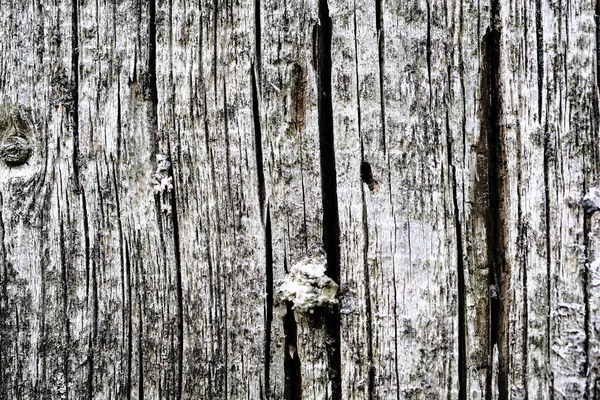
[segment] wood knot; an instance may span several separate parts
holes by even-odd
[[[0,157],[8,166],[17,166],[26,163],[32,153],[32,148],[29,142],[26,138],[19,136],[11,136],[4,139],[0,145]]]
[[[30,141],[34,124],[29,110],[20,106],[8,106],[0,109],[0,159],[10,166],[18,166],[27,162],[33,153],[33,147]]]

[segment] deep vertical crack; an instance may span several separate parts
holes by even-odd
[[[71,87],[71,100],[72,102],[70,112],[71,116],[73,139],[73,152],[72,156],[73,168],[73,182],[75,191],[78,192],[80,188],[79,175],[80,175],[79,154],[79,41],[78,0],[72,0],[71,31],[71,72],[72,76]]]
[[[340,281],[340,234],[337,189],[333,115],[331,74],[332,64],[331,52],[332,34],[332,23],[327,0],[319,0],[319,24],[316,38],[318,107],[318,116],[320,155],[322,203],[323,211],[323,241],[324,249],[327,255],[327,275],[339,285]],[[340,320],[339,307],[335,306],[330,317],[325,321],[328,344],[327,349],[329,378],[331,385],[331,399],[336,400],[341,399],[341,359]]]
[[[482,134],[487,138],[487,164],[489,200],[487,206],[486,240],[489,272],[490,320],[489,332],[491,341],[489,359],[491,364],[495,344],[498,351],[498,394],[500,400],[509,399],[509,324],[510,298],[510,267],[505,257],[506,245],[505,209],[506,181],[504,140],[501,124],[502,110],[500,66],[500,44],[501,40],[500,23],[500,6],[498,0],[491,0],[491,25],[484,36],[482,71],[482,103],[481,116]],[[488,389],[490,389],[491,379],[492,374],[488,376]]]

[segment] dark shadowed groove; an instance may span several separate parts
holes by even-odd
[[[148,60],[148,74],[149,96],[149,103],[148,116],[150,132],[150,139],[153,146],[152,149],[156,155],[159,151],[158,138],[158,129],[157,110],[158,100],[156,62],[157,55],[156,48],[156,0],[149,0],[149,19],[148,30],[149,34],[148,49],[149,53]]]
[[[551,317],[552,303],[552,295],[551,264],[552,257],[551,250],[551,211],[550,174],[550,139],[548,129],[548,114],[546,114],[546,120],[543,127],[544,136],[543,139],[544,159],[543,163],[544,177],[544,221],[545,236],[546,266],[546,291],[548,312],[546,318],[546,355],[550,361],[552,355],[551,342],[551,327],[552,321]],[[552,373],[550,370],[550,393],[554,394],[554,382],[552,378]],[[584,229],[584,241],[585,239],[585,227]]]
[[[218,18],[219,4],[219,0],[213,0],[213,30],[212,34],[213,38],[213,82],[215,102],[215,106],[217,105],[218,93],[217,89],[218,85],[218,74],[217,76],[218,68]]]
[[[302,196],[303,220],[302,230],[305,250],[308,255],[308,230],[306,204],[306,192],[304,174],[304,148],[303,133],[305,129],[306,89],[307,81],[305,72],[300,64],[294,63],[292,70],[292,81],[293,93],[292,98],[293,104],[292,113],[292,117],[298,136],[298,149],[300,165],[300,172]]]
[[[0,264],[2,268],[2,273],[0,281],[2,284],[2,290],[0,300],[0,365],[6,365],[9,363],[10,353],[8,349],[12,347],[9,340],[8,291],[8,266],[6,254],[4,218],[2,214],[3,204],[3,199],[1,191],[0,194]],[[8,368],[0,368],[0,393],[5,393],[8,397],[10,380]]]
[[[172,180],[173,188],[170,192],[170,196],[171,218],[173,226],[173,239],[175,266],[177,301],[177,389],[177,399],[181,400],[183,391],[183,370],[184,348],[184,340],[183,301],[182,281],[181,262],[181,251],[180,236],[178,216],[178,207],[176,194],[177,186],[172,167],[167,171]],[[169,144],[169,157],[172,161],[171,155],[171,149]]]
[[[122,338],[121,357],[123,357],[122,353],[125,340],[126,331],[128,332],[127,351],[127,362],[125,366],[127,370],[126,380],[127,384],[127,399],[130,400],[131,394],[130,388],[131,388],[131,345],[130,326],[131,320],[130,297],[126,304],[126,286],[128,295],[130,296],[130,282],[126,283],[126,276],[128,276],[130,268],[126,268],[126,262],[129,263],[128,250],[124,239],[122,217],[121,212],[119,192],[116,174],[115,162],[112,153],[110,159],[112,169],[111,178],[111,182],[113,187],[115,199],[115,210],[117,217],[117,227],[119,242],[119,252],[121,271],[121,291],[122,307],[121,314]],[[126,318],[128,318],[129,326],[126,326]],[[127,261],[124,259],[127,255]],[[121,366],[121,374],[122,370],[123,366]],[[120,125],[120,120],[117,124]],[[117,164],[120,162],[117,159]]]
[[[262,56],[261,41],[261,0],[254,0],[254,24],[255,44],[255,59],[256,69],[258,77],[258,81],[261,82],[262,81],[261,76],[262,65],[261,60]]]
[[[137,294],[136,292],[138,303],[138,321],[139,325],[138,330],[138,400],[144,400],[145,393],[144,388],[144,350],[143,341],[144,329],[143,331],[144,323],[144,301],[142,301],[142,296],[141,291],[144,289],[139,287],[141,286],[139,275],[144,271],[140,272],[136,271],[137,275],[138,275],[136,288]],[[140,263],[136,260],[135,264],[137,270]],[[139,248],[135,250],[139,253]],[[139,247],[139,243],[135,244]],[[139,267],[143,269],[143,265]]]
[[[427,67],[429,90],[429,106],[431,110],[433,98],[432,91],[431,68],[431,57],[432,53],[431,44],[431,7],[430,0],[426,0],[427,8],[427,28],[426,49]]]
[[[82,187],[80,191],[81,198],[81,202],[83,217],[84,246],[84,258],[86,274],[86,296],[89,300],[90,272],[90,249],[89,226],[89,221],[87,209],[87,204],[85,194],[85,192]]]
[[[518,229],[517,244],[517,257],[522,273],[522,279],[523,285],[522,289],[523,303],[522,320],[523,320],[521,341],[522,339],[521,348],[523,364],[522,369],[521,384],[524,389],[523,399],[528,400],[529,396],[528,388],[528,372],[529,368],[528,357],[528,326],[529,322],[528,285],[527,260],[528,255],[526,235],[528,229],[523,217],[523,201],[521,191],[523,185],[522,158],[522,133],[520,124],[518,123],[516,133],[517,184],[516,196],[517,194],[517,225]]]
[[[273,276],[273,261],[272,238],[270,211],[269,205],[267,204],[265,232],[265,256],[266,298],[265,338],[264,373],[265,385],[265,393],[266,399],[271,399],[270,378],[271,356],[271,336],[273,316],[274,291]]]
[[[500,6],[498,0],[491,0],[491,25],[484,36],[482,74],[482,129],[487,138],[488,150],[488,177],[489,199],[487,214],[486,239],[489,271],[490,303],[490,350],[489,359],[492,360],[494,344],[498,346],[498,399],[503,400],[509,399],[509,322],[510,300],[510,268],[505,257],[506,239],[504,220],[504,198],[506,194],[506,178],[503,134],[501,124],[502,114],[500,68]],[[491,376],[488,376],[488,388],[491,394]]]
[[[367,316],[366,328],[368,369],[368,396],[369,400],[374,399],[375,375],[375,369],[373,361],[373,333],[370,281],[370,276],[368,260],[369,240],[368,217],[368,212],[364,185],[361,181],[362,216],[363,240],[363,270],[364,276],[365,298],[366,318]],[[357,100],[357,125],[360,144],[361,166],[361,172],[364,165],[371,167],[365,160],[362,132],[361,107],[359,81],[358,54],[357,22],[356,17],[356,2],[355,0],[353,17],[354,39],[356,92]]]
[[[589,382],[590,378],[589,373],[590,356],[589,352],[590,346],[590,331],[589,282],[589,266],[590,262],[589,260],[591,220],[591,215],[587,214],[583,215],[584,224],[583,231],[584,251],[585,255],[584,268],[582,275],[583,296],[584,312],[584,325],[585,337],[583,347],[583,353],[585,357],[583,364],[583,372],[582,374],[586,380],[583,399],[589,399]],[[584,188],[584,194],[588,190],[585,186]]]
[[[340,281],[340,234],[335,157],[335,153],[331,74],[332,64],[331,54],[332,26],[327,0],[319,0],[319,18],[320,24],[317,29],[317,43],[318,69],[317,79],[318,101],[318,115],[321,179],[322,204],[323,212],[323,243],[327,258],[327,275],[339,285]],[[341,400],[341,357],[340,318],[339,307],[335,306],[331,315],[326,320],[328,364],[329,379],[331,384],[331,400]]]
[[[255,149],[257,172],[258,188],[261,222],[264,221],[264,214],[266,197],[265,178],[263,160],[262,135],[260,121],[259,101],[255,66],[252,62],[251,69],[252,101],[253,118],[255,142]]]
[[[69,276],[68,278],[65,242],[64,225],[61,219],[60,226],[60,252],[62,300],[64,332],[63,365],[62,364],[63,369],[65,393],[65,399],[69,400],[70,374],[70,364],[71,338],[69,314],[68,299],[68,286]],[[60,213],[60,202],[59,204],[59,215]]]
[[[457,258],[457,278],[458,300],[458,377],[459,387],[458,400],[466,400],[467,396],[467,380],[466,357],[466,296],[464,254],[462,238],[462,231],[457,190],[456,167],[453,162],[453,140],[451,135],[448,111],[446,109],[447,156],[448,168],[451,180],[453,213],[454,215],[455,235]],[[448,72],[450,73],[450,67]]]
[[[78,20],[78,0],[72,0],[71,31],[71,72],[72,76],[71,87],[71,99],[72,103],[70,112],[71,116],[73,131],[73,152],[72,156],[73,168],[73,179],[74,189],[76,192],[80,190],[79,175],[79,103],[79,57]]]
[[[295,318],[292,301],[286,301],[286,313],[283,318],[283,325],[285,338],[284,353],[284,373],[285,377],[284,388],[284,400],[302,400],[302,387],[301,366],[297,346],[297,324]]]
[[[375,0],[376,16],[376,26],[378,45],[378,55],[379,77],[380,105],[381,121],[382,127],[381,131],[382,135],[381,139],[381,143],[384,154],[387,154],[386,122],[384,87],[384,62],[385,58],[384,54],[385,50],[384,35],[383,17],[381,0]],[[388,165],[389,163],[389,156],[388,158]]]
[[[88,276],[88,285],[89,287],[90,269],[91,265],[92,294],[91,298],[92,302],[92,331],[89,336],[87,369],[87,399],[93,399],[94,363],[94,343],[96,339],[98,326],[98,293],[96,269],[96,263],[90,259],[90,249],[89,226],[87,206],[87,202],[85,194],[85,190],[81,187],[80,192],[83,216],[85,265]]]
[[[595,31],[596,39],[595,37],[596,47],[596,85],[597,93],[600,93],[600,0],[596,0],[595,7]]]
[[[130,400],[133,382],[132,377],[133,346],[133,335],[132,312],[132,292],[131,269],[131,261],[128,242],[125,240],[125,271],[127,278],[127,306],[126,310],[127,314],[127,373],[126,380],[127,384],[126,388],[127,392],[126,395],[128,400]]]
[[[537,72],[538,94],[538,121],[542,122],[543,97],[544,64],[543,56],[544,52],[543,32],[542,7],[541,0],[535,0],[536,38],[537,60]]]
[[[463,0],[460,0],[459,27],[458,44],[459,54],[458,52],[459,62],[459,70],[461,93],[462,115],[461,120],[462,142],[463,169],[467,159],[466,150],[466,145],[467,139],[466,130],[466,100],[465,77],[464,59],[463,50],[464,19],[464,7]],[[464,202],[464,190],[463,192],[463,204]]]
[[[223,79],[223,89],[222,93],[223,97],[223,115],[225,144],[226,172],[227,186],[228,200],[230,205],[230,209],[233,213],[234,207],[233,198],[232,194],[231,173],[231,146],[230,142],[229,119],[229,111],[227,103],[228,96],[227,95],[227,79]],[[227,218],[227,212],[226,215]]]
[[[368,214],[364,184],[361,183],[362,210],[363,240],[363,275],[365,291],[366,326],[367,351],[368,365],[368,399],[373,400],[375,393],[375,368],[373,360],[373,325],[370,283],[370,272],[368,260],[369,241]]]

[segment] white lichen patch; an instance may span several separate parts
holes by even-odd
[[[582,204],[586,212],[591,213],[600,210],[600,188],[592,187],[587,194],[586,193],[582,200]]]
[[[338,303],[336,297],[339,287],[331,278],[326,275],[326,260],[324,256],[319,256],[304,259],[293,266],[280,287],[279,292],[280,299],[286,301],[291,301],[293,304],[293,308],[302,312],[308,312],[312,313],[316,308],[328,308]]]
[[[173,180],[171,176],[169,176],[169,169],[171,165],[167,155],[158,153],[160,154],[156,154],[156,170],[152,173],[151,178],[154,194],[162,195],[171,192],[173,189]],[[167,202],[163,202],[161,205],[161,211],[166,214],[171,214],[171,205]]]

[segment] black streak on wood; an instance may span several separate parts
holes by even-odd
[[[600,91],[600,0],[596,0],[595,7],[595,23],[596,27],[595,31],[596,39],[595,37],[596,47],[596,88],[597,96]]]
[[[509,393],[509,329],[510,293],[510,269],[504,254],[506,247],[506,238],[504,222],[504,200],[507,175],[505,169],[503,134],[501,127],[502,112],[500,78],[500,45],[501,35],[499,25],[499,4],[497,0],[492,0],[491,7],[492,27],[488,29],[484,37],[483,50],[482,79],[482,134],[486,135],[488,147],[488,182],[489,198],[487,214],[486,239],[489,271],[490,305],[490,351],[489,358],[491,363],[494,344],[498,349],[498,394],[500,400],[508,399]],[[488,378],[488,390],[492,381]]]
[[[306,254],[308,251],[308,230],[306,204],[306,195],[304,173],[304,161],[303,138],[303,133],[305,129],[306,92],[307,80],[301,64],[295,63],[292,69],[292,82],[293,92],[292,99],[293,103],[292,112],[292,120],[295,126],[296,131],[299,137],[299,147],[300,169],[302,197],[303,211],[303,221],[302,230]]]
[[[72,76],[71,87],[71,92],[72,102],[70,111],[73,131],[73,152],[72,156],[73,168],[73,182],[75,191],[78,192],[80,188],[79,177],[79,104],[79,62],[78,13],[78,0],[72,0],[71,31],[71,44],[72,48],[71,59],[71,72]]]
[[[131,268],[131,260],[129,250],[129,246],[127,242],[125,242],[125,270],[127,282],[127,304],[126,308],[127,316],[127,372],[126,383],[127,381],[126,389],[127,393],[126,394],[128,400],[132,399],[131,398],[132,386],[133,382],[132,377],[133,347],[133,332],[132,309],[132,291]]]
[[[373,325],[370,284],[370,271],[368,259],[369,243],[368,212],[364,186],[361,185],[362,209],[363,241],[363,275],[365,291],[366,326],[367,351],[368,365],[368,396],[369,400],[373,400],[375,393],[375,370],[373,356]],[[370,165],[363,161],[362,165]],[[361,174],[363,169],[361,165]]]
[[[584,326],[585,336],[583,346],[583,352],[584,356],[582,376],[584,376],[586,381],[583,396],[585,400],[589,399],[589,370],[590,358],[589,354],[590,344],[590,308],[589,304],[590,300],[589,291],[589,275],[590,263],[589,259],[590,247],[591,213],[583,212],[583,232],[584,256],[584,266],[582,274],[583,297],[584,311]],[[588,190],[587,186],[584,182],[584,193]],[[549,278],[547,282],[551,282]]]
[[[429,106],[431,110],[433,98],[432,90],[433,90],[432,86],[431,73],[431,57],[432,53],[431,44],[431,7],[430,0],[427,0],[427,30],[426,47],[427,67],[429,90]]]
[[[273,260],[272,237],[270,210],[269,206],[267,204],[267,210],[265,230],[265,245],[266,261],[265,265],[266,287],[266,302],[265,331],[265,359],[264,364],[265,372],[265,394],[267,399],[270,399],[270,379],[271,357],[271,336],[273,316],[274,291],[273,278]]]
[[[381,6],[381,0],[375,0],[376,16],[376,27],[378,43],[378,54],[379,76],[380,105],[381,119],[381,123],[382,127],[381,131],[382,135],[381,139],[381,143],[384,154],[387,154],[386,124],[385,104],[384,85],[385,46],[384,37],[383,16]],[[389,163],[389,157],[388,159],[388,165]]]
[[[158,136],[157,107],[158,103],[157,79],[156,70],[156,59],[157,55],[156,50],[156,0],[149,0],[149,26],[148,24],[149,33],[148,52],[149,50],[148,63],[149,104],[148,117],[149,121],[150,139],[153,146],[153,150],[156,155],[159,151]]]
[[[370,276],[368,259],[369,243],[368,212],[367,204],[364,187],[365,186],[361,185],[362,213],[363,237],[363,266],[365,294],[365,304],[367,321],[366,326],[368,369],[368,399],[373,400],[375,392],[375,369],[373,361],[373,332],[370,281]],[[354,7],[353,23],[355,46],[355,70],[356,84],[357,106],[357,123],[360,145],[360,150],[361,164],[360,171],[362,182],[368,185],[370,191],[373,191],[377,182],[373,178],[372,169],[369,163],[365,161],[364,142],[362,134],[361,105],[360,97],[358,59],[358,44],[357,31],[356,8],[356,1]]]
[[[297,325],[294,314],[292,302],[286,301],[286,313],[283,318],[283,323],[285,339],[284,352],[284,372],[285,376],[284,389],[284,400],[302,400],[302,388],[301,365],[297,347]]]
[[[70,366],[71,338],[69,312],[68,299],[68,277],[66,253],[65,242],[64,225],[62,221],[60,223],[60,252],[61,274],[62,302],[64,322],[64,329],[63,368],[63,375],[65,391],[65,399],[69,400],[70,374]]]
[[[456,167],[453,162],[453,154],[452,139],[449,122],[448,112],[446,112],[447,147],[448,163],[448,167],[451,181],[452,191],[452,200],[455,230],[455,236],[457,256],[457,278],[458,300],[458,377],[459,387],[458,400],[466,400],[467,396],[467,384],[466,353],[466,295],[464,253],[462,239],[462,228],[460,218],[459,206],[457,190]]]
[[[261,60],[262,56],[261,41],[261,0],[254,0],[254,14],[255,24],[254,28],[255,38],[255,58],[256,68],[258,76],[258,81],[261,82],[261,71],[262,67]]]
[[[4,219],[2,214],[3,202],[2,194],[0,192],[0,261],[2,269],[1,281],[2,285],[2,289],[0,301],[0,365],[6,365],[9,363],[10,353],[8,350],[10,347],[9,332],[8,291],[8,266],[6,254],[5,237],[5,230]],[[10,377],[8,368],[0,368],[0,392],[8,395],[9,391]]]
[[[340,234],[335,156],[331,76],[332,62],[331,57],[332,25],[327,0],[319,0],[319,23],[317,35],[317,56],[318,76],[317,80],[318,100],[318,118],[320,149],[321,181],[323,216],[323,241],[324,249],[327,255],[327,275],[339,285],[340,281]],[[335,306],[330,317],[326,318],[327,344],[329,378],[331,383],[331,400],[338,400],[342,398],[341,375],[341,351],[339,306]]]
[[[538,100],[538,121],[542,122],[543,96],[544,65],[544,58],[543,60],[544,51],[543,30],[542,9],[541,0],[536,0],[535,3],[536,34],[537,56],[537,66]]]
[[[251,70],[252,100],[253,117],[255,140],[255,148],[257,172],[258,188],[261,221],[264,221],[264,213],[266,197],[265,178],[263,160],[262,137],[260,122],[260,116],[258,92],[255,67],[252,63]]]
[[[178,208],[176,193],[177,188],[172,166],[168,171],[173,183],[173,188],[170,192],[171,219],[173,226],[173,240],[175,264],[176,285],[177,299],[177,399],[181,400],[183,391],[183,370],[184,348],[184,340],[183,301],[183,296],[181,262],[181,251],[178,212]],[[172,151],[169,147],[169,153]]]
[[[521,381],[522,386],[525,390],[523,395],[524,400],[528,400],[529,396],[529,392],[527,389],[527,385],[529,377],[528,355],[529,329],[528,278],[527,265],[528,256],[527,231],[528,227],[523,216],[523,200],[521,191],[523,180],[522,134],[520,125],[517,125],[516,140],[517,176],[517,207],[517,224],[518,228],[517,245],[518,250],[517,257],[522,273],[522,299],[523,305],[522,320],[521,350],[523,363]]]
[[[550,136],[548,130],[548,112],[546,115],[546,121],[544,124],[543,139],[544,159],[543,164],[544,174],[544,201],[545,213],[544,217],[545,229],[546,272],[547,274],[546,291],[548,312],[546,318],[546,353],[549,360],[552,356],[551,343],[551,326],[552,322],[551,318],[552,300],[551,259],[552,261],[551,246],[551,211],[550,174]],[[553,399],[554,387],[554,379],[550,371],[550,391]]]

